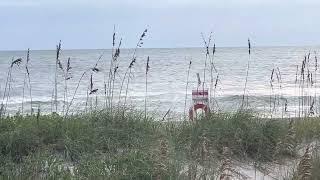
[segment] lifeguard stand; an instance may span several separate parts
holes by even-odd
[[[210,111],[209,106],[208,93],[208,89],[198,89],[196,90],[192,90],[192,99],[193,103],[189,110],[189,119],[193,121],[194,120],[197,118],[197,110],[202,109],[206,116]]]

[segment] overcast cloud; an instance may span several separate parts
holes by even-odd
[[[1,41],[0,50],[29,49],[54,49],[56,43],[61,39],[65,48],[81,49],[86,48],[110,48],[113,28],[115,24],[119,35],[124,38],[124,47],[134,47],[139,35],[146,28],[150,29],[144,47],[193,47],[202,45],[201,32],[207,33],[213,31],[215,41],[218,46],[245,46],[247,37],[250,37],[256,46],[302,45],[320,45],[319,31],[320,25],[320,2],[316,0],[224,0],[161,0],[117,0],[113,1],[103,0],[0,0],[0,17],[1,21],[0,36]]]

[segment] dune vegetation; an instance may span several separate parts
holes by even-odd
[[[228,177],[241,178],[241,172],[237,172],[236,167],[232,162],[254,162],[258,170],[260,164],[276,162],[288,158],[300,158],[298,153],[299,149],[304,149],[307,144],[318,140],[320,133],[320,122],[318,118],[287,120],[257,118],[250,112],[239,112],[232,114],[213,114],[193,122],[189,121],[179,121],[171,122],[155,120],[151,117],[144,118],[144,113],[131,111],[124,114],[112,115],[107,111],[98,111],[87,114],[82,114],[65,117],[56,114],[48,115],[36,115],[3,117],[0,121],[0,174],[2,178],[13,179],[144,179],[207,179]],[[319,177],[318,169],[319,165],[319,155],[312,153],[316,151],[317,147],[313,145],[308,161],[311,169],[295,170],[301,174],[310,172],[312,179]]]

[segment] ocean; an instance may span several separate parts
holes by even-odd
[[[128,100],[127,104],[139,110],[144,110],[145,98],[147,96],[147,112],[160,115],[168,111],[175,114],[181,114],[192,105],[191,91],[198,88],[197,72],[199,73],[201,82],[205,77],[204,89],[210,89],[211,79],[214,85],[218,76],[217,86],[210,91],[215,110],[226,111],[236,111],[241,105],[244,92],[248,101],[248,107],[262,115],[273,114],[280,116],[297,116],[299,105],[299,99],[301,95],[313,98],[314,105],[315,113],[318,113],[319,105],[316,94],[319,89],[319,83],[316,77],[318,72],[317,68],[318,64],[315,57],[319,47],[254,47],[249,58],[247,48],[217,48],[214,57],[206,58],[206,48],[182,48],[138,49],[136,62],[133,67],[130,76],[130,82],[128,88]],[[104,96],[104,83],[107,79],[111,57],[111,50],[102,50],[62,50],[60,58],[61,63],[65,69],[69,57],[71,66],[70,75],[71,79],[67,80],[67,94],[64,98],[65,82],[62,70],[58,69],[58,112],[62,112],[64,104],[69,103],[75,93],[74,102],[70,108],[70,113],[84,112],[88,108],[103,108],[105,103]],[[0,95],[2,103],[7,105],[7,112],[11,114],[21,112],[23,103],[23,113],[30,113],[30,102],[29,87],[24,88],[25,76],[26,51],[0,51]],[[54,91],[56,50],[30,50],[30,57],[29,66],[33,109],[40,107],[42,113],[49,113],[55,110],[52,103]],[[115,77],[114,104],[118,104],[120,88],[123,77],[132,59],[134,49],[121,49],[118,70]],[[306,87],[302,94],[296,82],[297,66],[300,72],[302,62],[309,53],[308,71],[313,75],[312,85]],[[96,66],[101,72],[92,72],[93,88],[98,90],[95,94],[89,95],[91,72],[90,69],[94,66],[101,55],[103,56]],[[8,81],[8,72],[12,59],[22,58],[23,60],[20,66],[13,66],[10,81]],[[185,107],[188,65],[192,61],[187,90],[187,106]],[[147,94],[146,91],[146,64],[148,55],[150,59],[147,82]],[[84,71],[88,71],[80,83],[77,92],[74,92]],[[214,63],[216,70],[211,73],[210,68],[210,60]],[[246,90],[244,91],[246,80],[248,61],[249,67]],[[274,75],[271,89],[271,74],[274,69]],[[123,97],[119,104],[125,102]],[[124,96],[126,87],[122,90]],[[7,90],[4,98],[6,86]]]

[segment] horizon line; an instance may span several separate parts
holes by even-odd
[[[252,46],[251,48],[261,48],[280,47],[320,47],[320,45],[263,45],[259,46],[259,45],[257,46]],[[138,49],[185,49],[200,48],[204,48],[206,47],[196,46],[190,46],[182,47],[184,46],[180,46],[178,47],[141,47]],[[75,50],[112,50],[112,48],[69,48],[63,49],[62,47],[62,50],[70,51]],[[216,48],[247,48],[247,46],[216,46]],[[0,52],[22,51],[27,51],[27,49],[10,49],[6,50],[4,49],[0,49]],[[30,49],[30,51],[57,51],[54,49]],[[123,50],[135,49],[135,47],[125,47],[123,48],[119,48]],[[213,46],[210,46],[210,48],[213,48]]]

